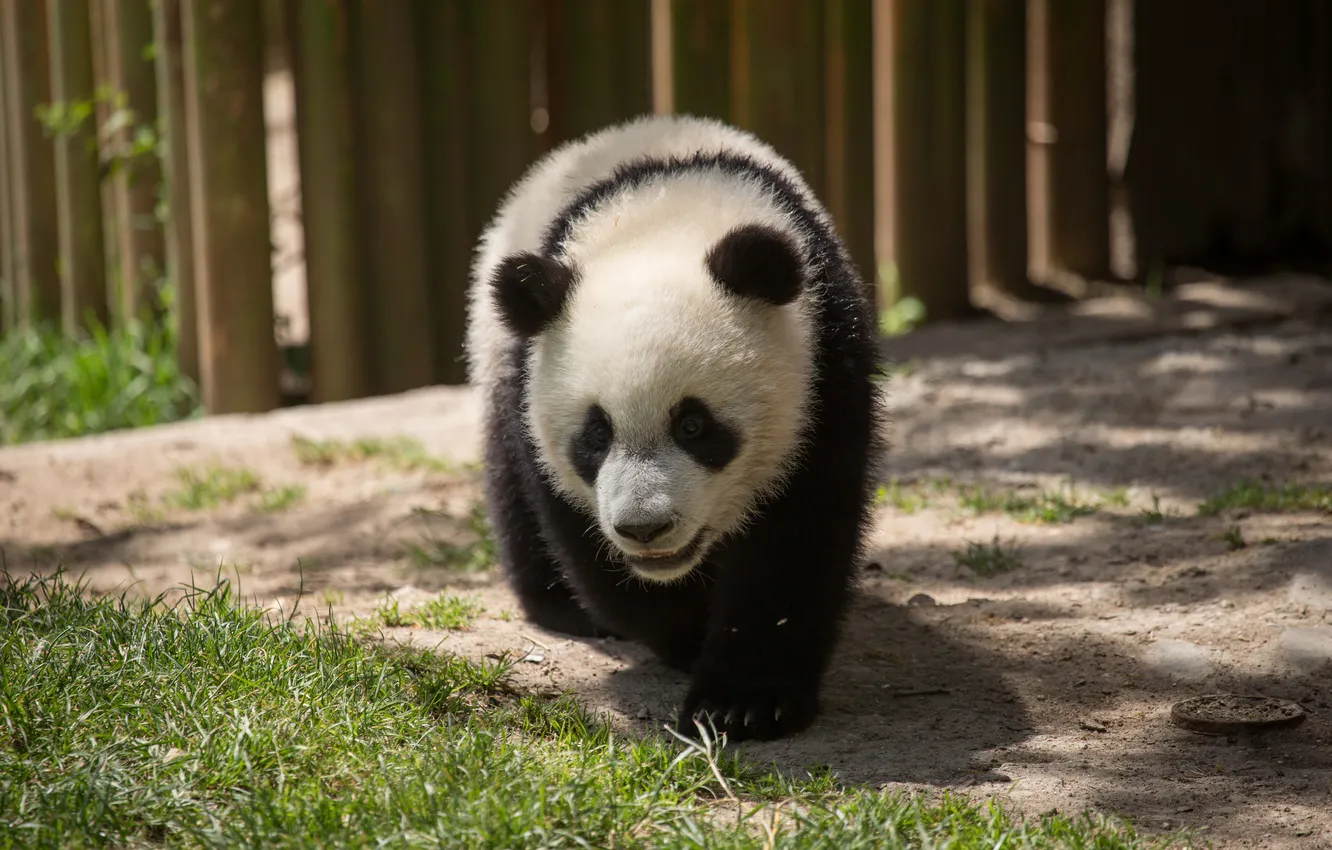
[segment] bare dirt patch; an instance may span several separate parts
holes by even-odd
[[[786,741],[745,746],[750,757],[796,771],[826,766],[847,782],[906,787],[953,787],[1002,798],[1030,813],[1091,807],[1123,814],[1150,832],[1189,825],[1217,846],[1332,847],[1332,518],[1326,510],[1231,506],[1204,516],[1197,507],[1245,481],[1332,486],[1332,289],[1288,280],[1249,287],[1196,286],[1160,303],[1110,299],[1026,323],[942,326],[887,344],[888,357],[903,364],[891,378],[892,438],[878,523],[861,593],[827,686],[824,715],[809,733]],[[624,728],[650,733],[670,718],[686,681],[629,643],[570,640],[526,625],[495,571],[473,569],[485,560],[476,535],[477,408],[467,389],[433,389],[399,396],[249,417],[222,417],[136,432],[0,450],[0,540],[7,572],[49,571],[61,562],[96,591],[157,594],[191,580],[208,587],[220,573],[262,604],[364,617],[390,597],[405,611],[442,591],[477,598],[485,611],[462,631],[385,627],[384,636],[475,656],[514,652],[516,684],[550,694],[567,691]],[[1302,725],[1257,737],[1207,736],[1171,725],[1172,703],[1220,690],[1297,700],[1308,714]],[[374,450],[320,464],[302,456],[292,438],[342,441],[411,436],[446,465]],[[251,471],[232,502],[193,510],[182,504],[180,468]]]

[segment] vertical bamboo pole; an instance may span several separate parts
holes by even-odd
[[[471,78],[485,88],[471,104],[468,144],[473,166],[470,180],[472,221],[478,230],[491,220],[502,197],[538,153],[539,143],[534,129],[531,92],[532,60],[536,21],[527,0],[487,0],[483,3],[466,4]]]
[[[174,283],[177,330],[177,358],[181,372],[197,385],[200,379],[197,304],[194,268],[192,210],[190,191],[188,137],[185,113],[185,85],[182,28],[182,0],[157,0],[154,10],[154,33],[157,56],[157,87],[160,121],[165,136],[163,172],[168,201],[168,215],[165,222],[165,255],[168,278]]]
[[[730,79],[732,26],[730,3],[723,0],[670,0],[672,48],[671,63],[672,94],[670,108],[673,112],[731,120],[732,114]]]
[[[435,375],[438,383],[460,384],[466,381],[465,337],[467,297],[473,251],[480,224],[470,211],[472,154],[467,135],[472,88],[465,8],[460,4],[421,0],[420,46],[423,66],[422,110],[425,145],[431,153],[425,164],[425,179],[433,325],[435,333]],[[475,96],[484,97],[485,92],[475,91]]]
[[[61,286],[58,272],[59,250],[55,177],[54,146],[37,116],[37,107],[51,102],[46,4],[27,0],[0,0],[0,37],[4,38],[3,51],[6,62],[7,108],[3,125],[8,134],[14,266],[14,310],[19,324],[61,319]]]
[[[109,320],[97,134],[91,115],[75,133],[58,136],[55,141],[55,160],[58,202],[58,228],[61,262],[63,327],[67,335],[75,336],[90,320],[105,328]],[[57,105],[93,101],[95,87],[92,63],[91,27],[88,0],[47,0],[50,29],[51,78],[52,99]]]
[[[15,283],[16,271],[13,205],[10,177],[12,168],[9,152],[9,126],[7,64],[9,60],[7,39],[0,32],[0,333],[12,329],[15,323]],[[4,26],[4,9],[0,5],[0,27]]]
[[[872,0],[827,0],[825,9],[827,42],[825,76],[825,100],[826,202],[851,256],[871,293],[875,287],[874,206],[873,84]]]
[[[199,312],[200,371],[204,404],[210,413],[262,412],[279,406],[277,345],[275,337],[263,95],[264,46],[260,0],[184,0],[182,33],[185,46],[186,98],[195,273]]]
[[[972,286],[1012,295],[1025,294],[1028,282],[1027,227],[1025,47],[1026,37],[1026,0],[971,0],[968,5],[967,30],[967,82],[968,236]]]
[[[425,208],[419,65],[416,50],[414,5],[361,0],[354,6],[354,84],[358,117],[356,146],[362,231],[366,238],[363,258],[372,327],[374,392],[391,394],[433,383],[434,359],[424,221]]]
[[[651,102],[649,0],[548,0],[548,85],[551,101],[551,142],[556,144],[651,110]]]
[[[891,33],[892,141],[893,246],[901,296],[913,296],[923,303],[929,320],[952,318],[972,312],[968,282],[965,137],[965,0],[884,0],[892,19],[886,30]]]
[[[356,168],[350,67],[352,54],[349,0],[292,0],[288,27],[292,37],[306,275],[310,316],[311,400],[317,403],[363,397],[371,393],[371,369],[367,294],[362,284],[361,228],[357,219]]]
[[[1107,129],[1106,0],[1029,0],[1029,72],[1030,122],[1038,134],[1030,150],[1031,254],[1034,277],[1058,276],[1071,273],[1081,278],[1103,278],[1109,274],[1109,181],[1107,157]]]
[[[819,196],[825,195],[825,151],[824,27],[823,4],[808,0],[761,0],[732,0],[731,85],[733,121],[757,134],[794,163]]]
[[[156,284],[165,267],[163,230],[157,216],[157,202],[162,183],[162,170],[156,156],[140,156],[114,180],[118,244],[120,300],[123,316],[158,320],[162,309],[156,290]],[[125,105],[133,115],[134,123],[118,131],[113,145],[128,152],[138,125],[155,126],[158,112],[155,69],[150,51],[153,41],[153,16],[148,0],[106,0],[103,9],[105,31],[109,42],[106,54],[108,74],[113,88],[125,97]]]

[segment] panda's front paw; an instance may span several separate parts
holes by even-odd
[[[760,680],[719,676],[696,678],[682,705],[677,722],[677,729],[681,734],[696,738],[699,734],[696,721],[712,735],[725,734],[729,743],[751,740],[773,740],[802,731],[812,723],[818,712],[817,687],[811,687],[789,680]]]

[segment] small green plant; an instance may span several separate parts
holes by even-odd
[[[305,486],[298,484],[289,484],[270,489],[265,489],[255,503],[255,510],[264,513],[276,512],[288,509],[304,499],[306,492]]]
[[[467,628],[484,609],[477,600],[446,594],[442,594],[409,611],[403,611],[398,600],[386,595],[375,608],[368,626],[405,627],[418,626],[431,629],[454,630]]]
[[[1245,548],[1247,544],[1238,525],[1232,525],[1221,537],[1231,551],[1234,551]]]
[[[413,613],[415,621],[425,628],[448,630],[464,629],[469,626],[485,608],[474,599],[445,594],[442,594],[418,607]]]
[[[1027,496],[1014,492],[995,492],[981,486],[963,488],[960,494],[960,500],[963,507],[978,515],[994,512],[1004,512],[1019,522],[1030,523],[1063,524],[1098,511],[1097,505],[1081,500],[1073,490],[1043,491],[1033,496]]]
[[[331,466],[341,462],[362,462],[376,459],[390,468],[401,471],[451,472],[455,470],[455,466],[444,459],[429,454],[418,440],[404,436],[389,438],[367,437],[348,442],[333,440],[319,441],[297,435],[292,437],[292,447],[300,463],[311,466]]]
[[[907,484],[894,477],[886,484],[881,485],[876,489],[875,502],[880,505],[890,505],[902,513],[913,514],[929,505],[927,496],[918,485]]]
[[[891,261],[880,264],[878,271],[880,288],[884,294],[884,300],[889,306],[881,311],[879,317],[879,330],[882,335],[891,337],[902,335],[911,331],[925,320],[927,312],[924,303],[914,296],[902,296],[900,278],[896,264]]]
[[[882,335],[891,337],[903,335],[913,330],[923,322],[926,316],[926,311],[922,301],[913,297],[905,297],[895,302],[892,306],[881,311],[879,319],[879,330]]]
[[[174,321],[150,325],[134,319],[109,330],[95,323],[85,335],[71,339],[52,323],[40,323],[0,333],[0,445],[76,437],[200,417],[202,412],[193,383],[180,372],[176,357]]]
[[[1199,504],[1198,514],[1205,517],[1215,516],[1227,510],[1243,509],[1267,512],[1284,512],[1307,511],[1332,512],[1332,486],[1288,484],[1283,486],[1242,479],[1229,489]]]
[[[261,482],[258,476],[248,469],[225,467],[215,463],[196,468],[185,467],[177,470],[177,476],[182,485],[180,489],[168,492],[162,497],[165,504],[187,510],[207,510],[231,503],[240,497],[260,490]]]
[[[472,542],[461,544],[447,543],[428,538],[422,543],[408,543],[405,548],[407,556],[419,567],[442,567],[470,572],[481,572],[494,567],[497,558],[494,543],[490,535],[483,502],[479,501],[473,503],[468,520],[468,530],[475,538]]]
[[[1100,500],[1103,505],[1120,508],[1125,508],[1129,506],[1130,502],[1127,488],[1122,487],[1107,491],[1101,495]]]
[[[1016,545],[1005,546],[996,534],[992,542],[988,543],[969,541],[965,549],[953,552],[953,559],[960,566],[968,568],[975,574],[982,577],[988,577],[1013,571],[1022,567],[1023,563]]]
[[[1149,509],[1144,509],[1140,512],[1139,517],[1144,523],[1152,525],[1158,525],[1164,523],[1168,516],[1173,515],[1173,512],[1168,513],[1161,510],[1160,505],[1160,498],[1157,494],[1153,493],[1151,498],[1153,506]]]
[[[320,595],[321,603],[326,607],[341,605],[345,600],[345,594],[341,589],[333,588],[325,588]]]

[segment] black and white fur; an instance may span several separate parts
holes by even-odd
[[[578,635],[612,635],[643,642],[668,663],[693,675],[679,715],[680,730],[693,733],[693,718],[710,721],[731,740],[775,738],[805,729],[817,714],[820,685],[846,608],[868,518],[872,459],[878,448],[874,310],[826,212],[795,168],[752,135],[709,119],[652,115],[602,131],[548,153],[515,184],[482,237],[474,266],[467,340],[470,376],[484,400],[485,492],[498,554],[529,619],[551,630]]]

